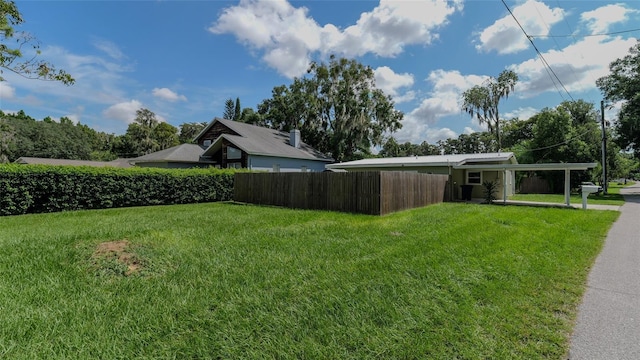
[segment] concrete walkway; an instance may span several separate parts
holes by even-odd
[[[632,186],[621,190],[626,202],[620,209],[621,214],[608,233],[603,249],[597,258],[588,278],[587,289],[578,313],[577,322],[571,339],[569,359],[576,360],[633,360],[640,359],[640,182]]]

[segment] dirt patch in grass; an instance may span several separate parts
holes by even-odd
[[[130,276],[139,273],[143,267],[143,263],[139,257],[134,251],[129,241],[125,239],[121,240],[105,242],[98,244],[92,255],[93,262],[100,272],[116,274],[126,276]]]

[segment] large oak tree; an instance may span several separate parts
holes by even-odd
[[[304,141],[319,150],[331,156],[338,161],[352,160],[369,154],[372,146],[383,145],[385,134],[394,132],[401,128],[403,113],[395,109],[392,99],[375,86],[374,73],[371,68],[353,60],[331,56],[328,63],[311,62],[307,77],[296,78],[290,86],[278,86],[273,89],[272,98],[263,101],[258,108],[267,125],[285,131],[296,128],[300,130]]]

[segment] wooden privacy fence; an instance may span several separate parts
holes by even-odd
[[[369,171],[371,172],[319,173],[236,173],[234,183],[234,200],[240,202],[288,207],[292,208],[326,210],[381,215],[396,211],[443,202],[448,176],[444,175],[423,174],[395,171]]]
[[[548,181],[542,178],[537,176],[529,177],[522,178],[519,188],[519,193],[530,194],[545,194],[552,193],[551,187]]]

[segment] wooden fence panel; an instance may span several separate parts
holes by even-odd
[[[443,202],[448,176],[402,172],[371,171],[373,172],[318,173],[235,173],[234,192],[234,201],[306,209],[328,210],[377,215],[381,215],[396,211]]]

